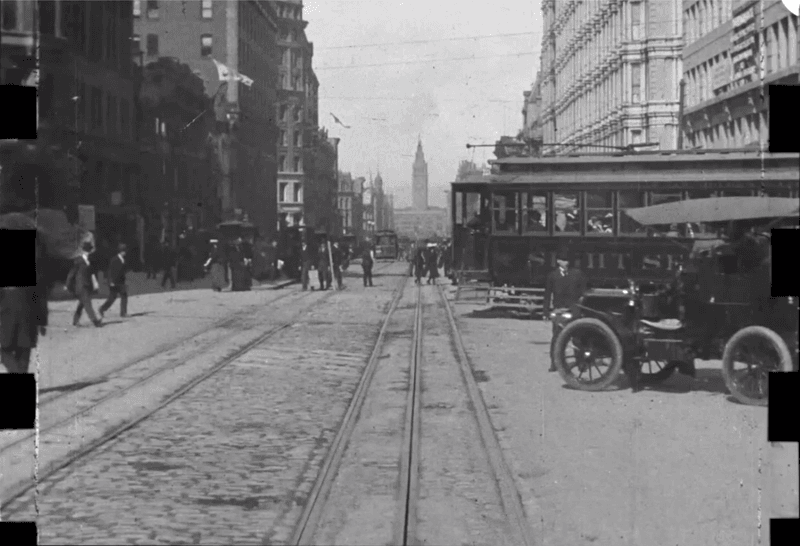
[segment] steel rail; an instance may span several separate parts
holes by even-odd
[[[400,466],[400,500],[399,513],[396,521],[400,523],[396,528],[394,544],[411,545],[416,543],[416,508],[418,499],[420,438],[421,370],[423,359],[423,312],[422,287],[418,286],[412,337],[412,348],[409,359],[409,386],[407,400],[403,443]]]
[[[290,327],[302,316],[311,310],[307,307],[279,325],[258,336],[255,340],[249,342],[221,360],[209,370],[192,379],[176,390],[155,407],[146,411],[132,420],[110,429],[99,438],[80,448],[63,460],[56,463],[38,474],[38,483],[48,479],[58,472],[89,455],[100,447],[112,441],[141,423],[185,394],[204,381],[222,370],[234,361],[263,342]],[[46,432],[96,407],[101,403],[115,398],[119,398],[131,391],[132,388],[144,382],[139,381],[124,389],[116,391],[105,397],[91,406],[45,429]],[[0,505],[0,511],[5,511],[9,505],[35,487],[35,483],[26,483],[10,491]],[[311,306],[313,307],[326,300],[339,291],[331,290]],[[302,296],[309,296],[315,292],[309,291]],[[159,373],[165,372],[168,368],[160,369]],[[20,443],[16,441],[13,445]]]
[[[290,544],[303,545],[313,545],[314,535],[338,471],[348,443],[352,435],[378,365],[390,321],[402,297],[408,278],[404,276],[395,289],[388,311],[384,318],[368,362],[362,374],[351,401],[321,467],[316,480],[290,540]]]
[[[452,338],[464,383],[466,387],[477,421],[479,432],[496,482],[501,496],[501,500],[513,531],[519,540],[519,544],[526,546],[534,546],[538,543],[533,534],[533,529],[528,523],[523,505],[511,471],[506,462],[501,447],[497,438],[483,397],[472,373],[472,368],[465,350],[463,341],[447,298],[441,285],[437,285],[437,290],[445,308]]]

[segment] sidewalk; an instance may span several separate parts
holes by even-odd
[[[106,314],[103,328],[95,328],[84,314],[78,327],[72,326],[72,318],[77,302],[74,298],[49,301],[49,325],[46,336],[40,338],[39,346],[32,356],[32,372],[38,356],[40,389],[48,390],[59,389],[94,379],[113,370],[126,362],[158,352],[178,342],[192,337],[235,314],[254,310],[282,297],[287,293],[276,289],[293,283],[285,280],[273,283],[263,283],[246,292],[213,292],[210,287],[210,280],[205,279],[192,283],[180,283],[177,289],[161,289],[159,281],[144,279],[145,275],[135,273],[130,276],[129,289],[128,318],[119,317],[119,299]],[[108,288],[102,285],[100,293],[92,300],[96,313]]]

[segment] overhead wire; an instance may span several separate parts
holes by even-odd
[[[441,63],[463,61],[469,61],[505,57],[519,57],[531,55],[536,55],[540,53],[539,51],[533,51],[529,52],[521,52],[509,54],[501,54],[485,56],[479,56],[459,57],[435,59],[402,61],[383,63],[357,64],[346,65],[324,66],[313,67],[315,72],[321,70],[347,69],[371,67],[394,66],[400,65],[434,63]]]
[[[539,34],[538,31],[528,31],[530,32],[510,33],[490,35],[483,35],[456,37],[439,39],[410,40],[404,41],[364,44],[360,44],[314,48],[317,50],[335,50],[359,48],[381,47],[388,46],[414,44],[437,43],[455,41],[464,41],[486,39],[521,36],[528,36],[534,34]]]

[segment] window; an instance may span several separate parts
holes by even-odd
[[[536,233],[544,235],[548,234],[547,216],[547,194],[543,192],[541,193],[522,193],[522,228],[524,233]]]
[[[147,19],[159,19],[158,5],[158,1],[154,0],[147,0]]]
[[[642,135],[642,130],[632,130],[631,133],[631,143],[634,144],[641,144],[643,140]]]
[[[638,40],[642,39],[641,32],[641,2],[633,2],[630,4],[631,12],[631,16],[632,40]]]
[[[302,120],[302,108],[298,107],[295,111],[294,120],[296,122],[301,122]]]
[[[279,135],[280,141],[280,145],[283,146],[287,146],[287,134],[285,130],[281,129]]]
[[[142,51],[141,50],[141,39],[140,35],[136,34],[135,33],[132,37],[132,53],[137,54]]]
[[[159,53],[159,38],[157,34],[147,34],[147,56],[157,56]]]
[[[641,99],[641,63],[631,63],[631,99],[632,103],[636,104],[640,103]]]
[[[2,9],[1,15],[2,17],[2,30],[17,30],[18,20],[18,7],[16,1],[3,1],[0,5]]]
[[[293,133],[294,142],[294,146],[300,148],[298,147],[302,147],[302,132],[299,130],[295,130],[294,135]]]
[[[140,17],[141,15],[141,0],[133,0],[133,16],[136,17]]]
[[[287,121],[288,117],[288,114],[289,106],[284,104],[280,106],[280,110],[279,121]]]
[[[102,116],[103,112],[102,92],[99,88],[91,87],[90,90],[90,125],[92,130],[101,129],[103,124]]]
[[[281,172],[285,172],[286,170],[286,156],[282,154],[279,158],[279,171]]]
[[[288,193],[287,191],[289,183],[285,182],[281,182],[279,185],[279,201],[282,202],[287,202],[288,200]]]
[[[611,191],[598,191],[596,192],[586,192],[585,208],[586,212],[586,235],[613,235],[613,195]]]
[[[496,192],[492,194],[493,212],[493,233],[508,233],[512,234],[518,232],[517,213],[517,206],[518,196],[517,192]]]
[[[209,57],[212,53],[213,39],[211,34],[203,34],[201,37],[201,56],[205,57]]]
[[[554,192],[553,220],[554,230],[556,234],[576,234],[580,233],[580,195],[577,193],[570,193]]]
[[[213,11],[212,0],[202,0],[201,5],[201,15],[203,19],[213,19]]]
[[[624,211],[631,208],[638,208],[644,206],[644,193],[637,191],[618,191],[618,227],[620,235],[646,235],[646,229],[627,215]]]
[[[653,206],[661,204],[680,201],[682,200],[682,196],[681,192],[648,192],[648,206]]]
[[[294,172],[302,172],[302,165],[301,158],[299,157],[295,157],[294,156],[293,161]]]
[[[294,202],[299,203],[303,202],[302,188],[302,184],[300,183],[295,183],[293,187],[293,192]]]
[[[117,135],[117,99],[110,95],[106,95],[106,130],[109,135]]]

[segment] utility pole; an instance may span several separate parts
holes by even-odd
[[[682,151],[683,147],[683,118],[685,95],[685,81],[682,77],[679,84],[679,102],[677,136],[677,149]]]

